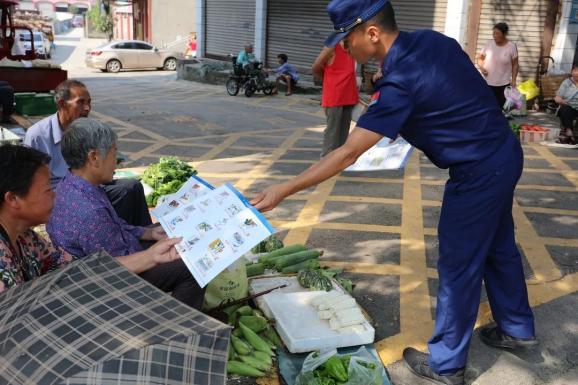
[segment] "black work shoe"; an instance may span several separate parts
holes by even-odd
[[[403,350],[403,359],[410,370],[416,375],[429,380],[437,384],[450,385],[464,385],[464,369],[461,369],[452,374],[440,375],[434,372],[429,365],[429,355],[421,352],[413,348],[410,347]]]
[[[538,343],[535,337],[525,339],[512,337],[505,334],[496,326],[492,327],[486,327],[479,330],[479,335],[481,340],[487,345],[498,348],[513,349],[530,347],[535,345]]]

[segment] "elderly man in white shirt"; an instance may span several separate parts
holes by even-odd
[[[38,122],[28,129],[24,140],[24,144],[48,154],[51,158],[49,165],[51,173],[51,185],[55,189],[58,184],[67,173],[69,168],[62,155],[60,144],[63,132],[67,130],[72,122],[81,117],[87,117],[91,110],[91,97],[85,85],[80,81],[69,79],[58,85],[55,91],[55,97],[58,108],[56,113]],[[117,214],[130,224],[138,226],[146,226],[152,223],[148,210],[142,186],[139,181],[130,179],[116,180],[109,184],[103,186]]]

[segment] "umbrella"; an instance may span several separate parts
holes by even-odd
[[[125,269],[113,258],[103,253],[99,253],[9,290],[0,295],[0,384],[69,385],[185,384],[214,385],[226,383],[226,366],[230,327],[177,301]]]

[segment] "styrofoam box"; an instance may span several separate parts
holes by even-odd
[[[361,345],[373,343],[375,335],[375,329],[366,320],[362,325],[363,331],[352,333],[342,333],[330,329],[328,320],[319,319],[316,309],[308,303],[315,296],[326,294],[323,290],[291,293],[275,292],[265,295],[263,298],[276,321],[276,330],[291,353],[298,353]]]
[[[271,277],[267,277],[252,279],[249,283],[249,290],[250,294],[254,294],[274,288],[283,285],[287,285],[287,286],[265,295],[255,298],[254,301],[258,307],[262,310],[266,317],[272,319],[273,315],[265,298],[279,292],[283,293],[300,292],[304,291],[303,287],[298,282],[296,276],[273,276]]]
[[[542,132],[532,131],[520,130],[520,141],[523,143],[538,143],[549,139],[549,131]]]

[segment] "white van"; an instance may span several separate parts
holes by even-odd
[[[38,58],[47,59],[51,59],[51,44],[43,33],[34,31],[36,32],[32,32],[32,37],[34,40],[34,49],[36,54]],[[17,44],[19,45],[22,52],[26,52],[31,50],[31,36],[29,31],[20,31],[18,34]]]

